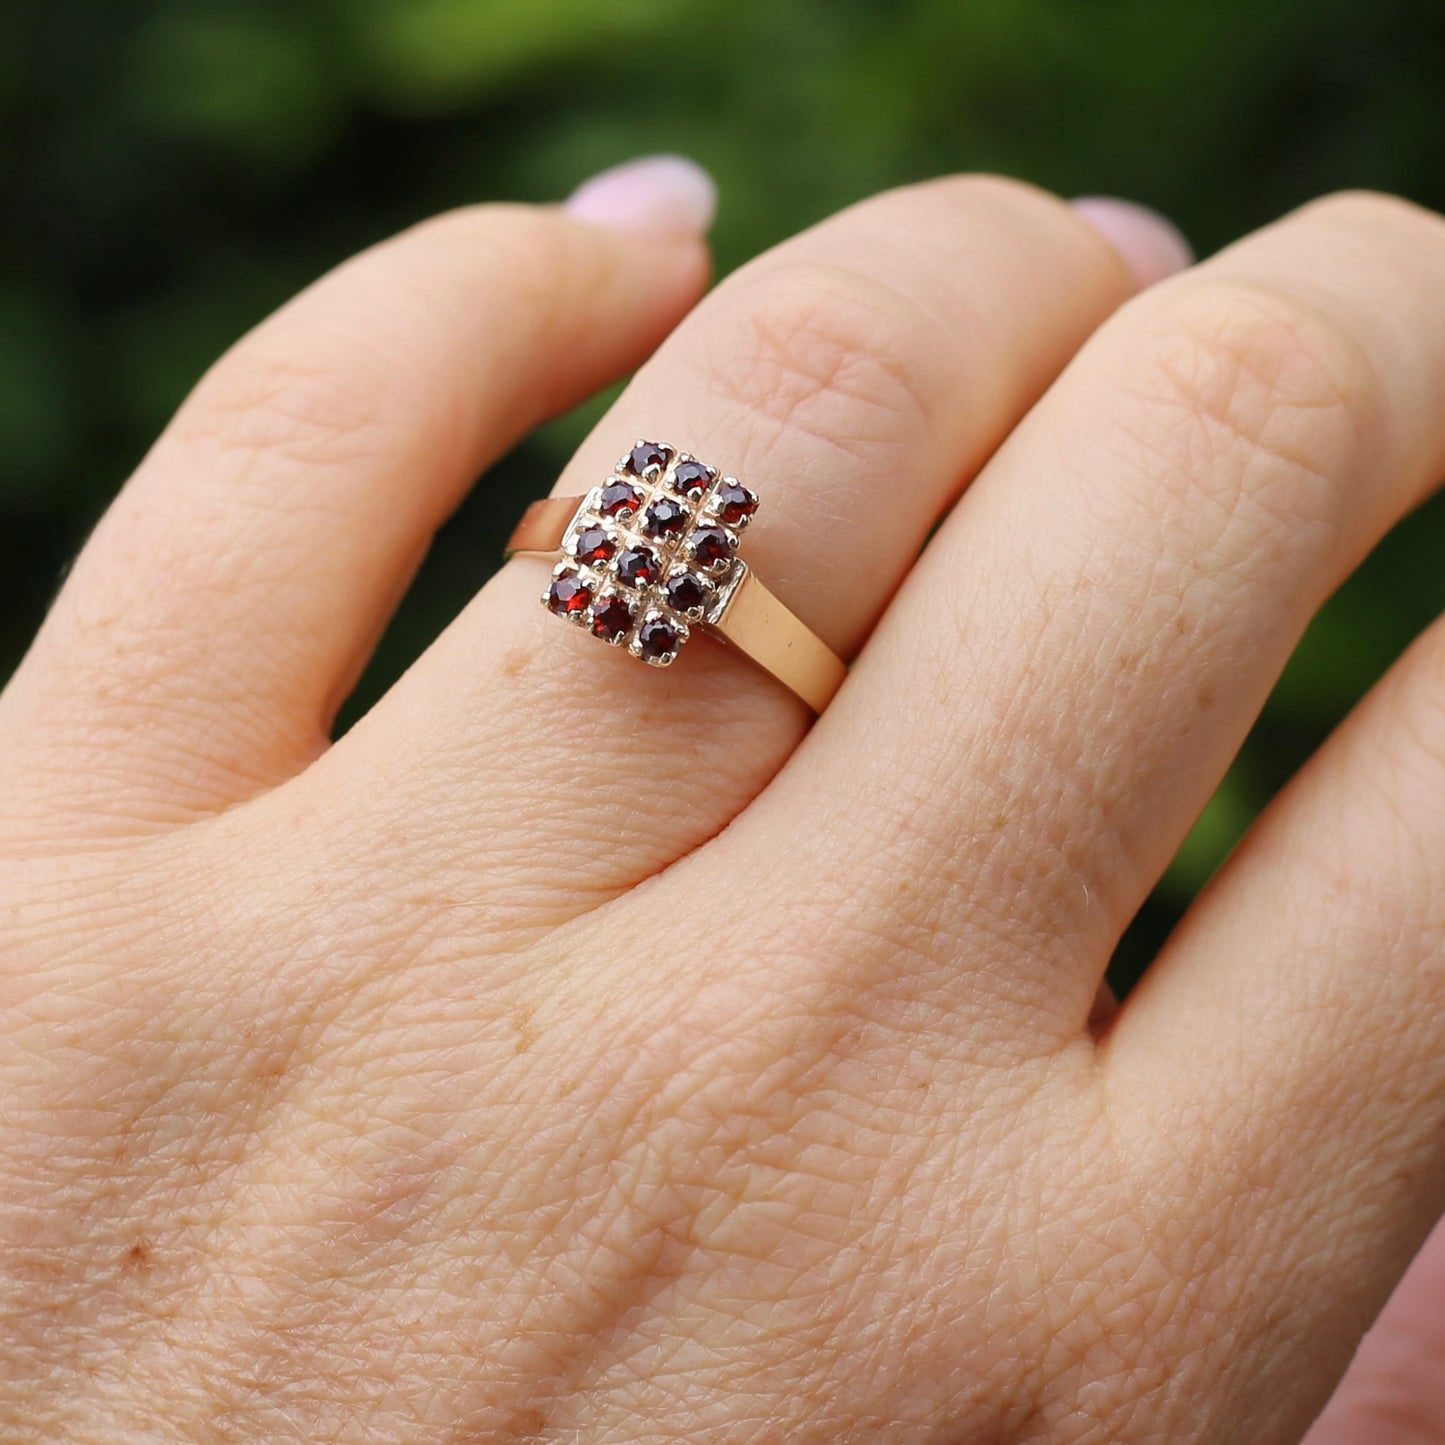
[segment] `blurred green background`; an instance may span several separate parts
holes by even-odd
[[[698,157],[719,179],[723,202],[715,237],[721,271],[847,202],[889,184],[961,168],[1009,171],[1067,194],[1107,192],[1139,198],[1171,214],[1204,253],[1316,193],[1350,185],[1389,189],[1445,209],[1445,5],[1435,0],[525,0],[15,0],[0,11],[0,149],[5,199],[0,248],[0,679],[14,666],[84,533],[203,367],[240,332],[325,267],[385,233],[437,209],[485,197],[558,198],[592,171],[640,153],[674,149]],[[1438,504],[1393,536],[1311,630],[1245,751],[1121,951],[1122,975],[1137,967],[1262,803],[1438,607],[1445,512]],[[497,562],[498,540],[471,503],[445,531],[353,707],[364,705],[444,624]],[[481,489],[516,502],[544,490],[595,407],[533,437]]]

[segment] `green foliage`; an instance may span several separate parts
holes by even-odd
[[[27,0],[0,10],[0,160],[7,176],[0,303],[0,678],[18,657],[75,546],[199,371],[239,333],[329,263],[422,214],[485,196],[556,198],[593,170],[638,153],[677,149],[697,156],[718,176],[723,198],[716,239],[721,270],[860,195],[919,176],[962,168],[1013,172],[1062,191],[1128,194],[1170,212],[1205,251],[1324,189],[1373,185],[1445,207],[1439,80],[1445,12],[1434,0],[596,0]],[[1313,627],[1248,747],[1140,924],[1141,955],[1288,773],[1436,608],[1445,516],[1437,505],[1388,545]],[[497,542],[468,506],[444,534],[357,701],[362,706],[463,602],[495,559]],[[545,429],[483,485],[517,502],[543,486],[596,407]]]
[[[294,168],[314,161],[344,121],[346,100],[323,49],[323,34],[290,11],[267,13],[254,7],[196,8],[177,1],[149,14],[130,40],[125,88],[140,133],[209,146],[222,156],[267,166]]]
[[[482,6],[474,0],[362,0],[354,9],[365,73],[373,89],[400,109],[428,112],[470,108],[481,97],[521,86],[550,67],[606,53],[621,67],[625,64],[624,43],[651,48],[684,32],[706,6],[706,0],[509,0],[493,0]]]

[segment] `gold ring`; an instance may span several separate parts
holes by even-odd
[[[562,554],[541,601],[549,611],[655,667],[672,664],[696,627],[714,635],[758,664],[820,714],[846,677],[845,663],[765,587],[737,552],[741,533],[759,508],[755,492],[670,445],[639,439],[606,480],[581,497],[550,497],[530,505],[508,543],[507,553]]]

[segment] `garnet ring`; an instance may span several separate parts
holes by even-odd
[[[552,497],[531,504],[512,536],[506,553],[562,553],[541,602],[549,611],[655,667],[672,664],[695,629],[706,631],[748,656],[819,713],[826,707],[847,674],[845,664],[767,589],[737,553],[740,536],[758,509],[758,496],[736,480],[670,446],[640,439],[619,461],[611,476],[582,497]]]

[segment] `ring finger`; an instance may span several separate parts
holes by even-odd
[[[1067,206],[1025,186],[977,177],[919,185],[866,202],[784,245],[727,281],[663,346],[584,445],[556,488],[560,496],[587,492],[638,435],[668,440],[743,480],[763,502],[747,541],[747,559],[792,610],[845,658],[858,647],[916,556],[931,525],[1092,329],[1132,288],[1120,256]],[[660,673],[559,626],[536,604],[548,573],[533,559],[508,565],[403,682],[313,771],[322,785],[339,767],[348,781],[346,836],[367,839],[399,814],[426,818],[446,856],[518,905],[529,919],[553,924],[649,875],[720,830],[757,792],[796,744],[810,716],[778,682],[729,651],[695,640],[676,665]]]

